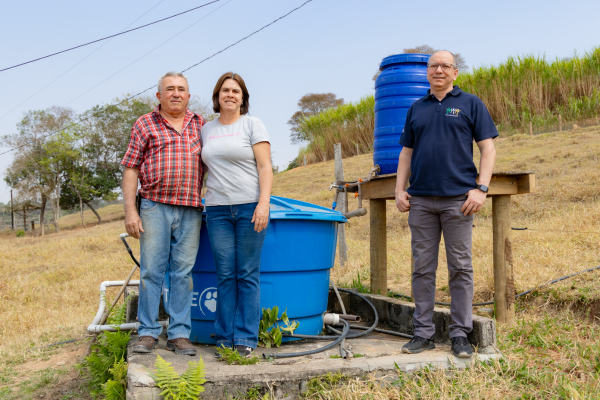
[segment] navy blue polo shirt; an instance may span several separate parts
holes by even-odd
[[[462,91],[457,85],[440,102],[429,90],[427,95],[413,103],[407,113],[406,121],[399,143],[403,146],[412,149],[410,186],[407,191],[411,195],[434,196],[452,196],[464,194],[476,187],[477,169],[473,161],[473,140],[478,141],[498,137],[498,132],[486,107],[477,96]]]

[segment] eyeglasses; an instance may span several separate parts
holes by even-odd
[[[456,67],[452,64],[448,63],[437,64],[439,63],[434,63],[432,64],[428,64],[428,68],[432,70],[432,71],[436,71],[439,67],[441,67],[443,71],[450,71],[451,68],[455,68]]]

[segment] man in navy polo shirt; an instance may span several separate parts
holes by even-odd
[[[435,298],[439,245],[443,233],[448,263],[452,323],[449,327],[453,354],[459,357],[471,357],[472,349],[466,338],[472,329],[473,272],[471,258],[473,214],[479,211],[484,204],[495,161],[496,152],[493,140],[499,134],[486,107],[477,96],[464,92],[457,86],[452,86],[458,75],[453,54],[447,51],[437,51],[428,61],[427,76],[431,88],[427,95],[416,102],[409,108],[404,129],[399,142],[404,146],[399,157],[395,195],[397,208],[402,212],[409,212],[408,221],[412,236],[411,244],[414,261],[414,270],[412,278],[415,306],[413,321],[415,328],[414,338],[402,348],[404,353],[416,353],[435,348],[432,338],[436,331],[432,320]],[[473,160],[473,139],[481,152],[479,179]],[[410,187],[405,191],[405,183],[410,175]]]

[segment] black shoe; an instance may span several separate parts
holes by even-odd
[[[248,358],[252,358],[254,349],[250,347],[243,345],[235,345],[234,348],[238,353],[241,357]]]
[[[452,344],[451,348],[453,353],[456,357],[465,358],[470,358],[473,353],[471,344],[467,341],[466,337],[451,337]]]
[[[435,349],[435,345],[432,339],[428,339],[415,335],[411,341],[402,347],[402,352],[405,353],[414,354],[422,352],[428,350]]]

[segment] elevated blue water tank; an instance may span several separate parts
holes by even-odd
[[[427,77],[427,65],[430,55],[413,53],[408,53],[389,56],[383,59],[380,66],[381,72],[375,83],[375,119],[374,142],[374,164],[380,166],[380,174],[389,174],[397,172],[398,160],[402,147],[399,141],[406,119],[408,108],[417,100],[425,95],[430,87]]]
[[[323,314],[327,309],[330,269],[334,266],[337,238],[337,225],[348,221],[341,213],[321,206],[286,198],[272,196],[270,206],[270,219],[261,256],[260,273],[260,308],[279,307],[280,313],[287,309],[288,318],[301,322],[295,334],[320,334],[323,327]],[[190,340],[197,343],[214,344],[216,339],[210,335],[215,333],[214,325],[217,297],[217,277],[204,215],[202,223],[200,245],[195,265],[192,272],[194,288],[191,313],[192,325]],[[168,313],[168,294],[165,298],[165,305]],[[169,287],[166,279],[165,290]]]

